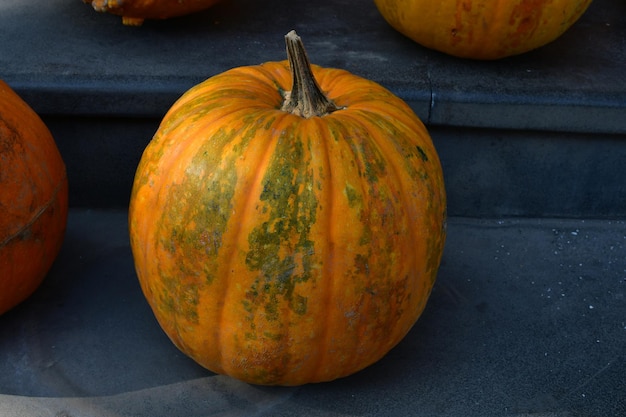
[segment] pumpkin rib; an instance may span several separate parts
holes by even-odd
[[[168,152],[161,160],[162,164],[160,168],[161,175],[167,178],[169,183],[179,183],[179,178],[171,176],[178,172],[175,166],[180,164],[181,159],[185,158],[189,160],[193,158],[202,144],[190,147],[187,143],[201,131],[206,130],[208,124],[195,123],[192,130],[187,130],[181,135],[173,135],[179,139],[176,144],[168,146],[167,134],[176,134],[178,127],[170,127],[166,134],[159,134],[151,145],[146,150],[142,159],[149,160],[148,156],[155,153],[160,154],[163,147],[168,147]],[[182,345],[184,338],[180,330],[186,326],[179,320],[185,317],[182,310],[170,317],[170,323],[163,323],[164,327],[176,332],[176,335],[169,335],[176,345],[184,349],[189,349],[187,345]],[[154,206],[172,206],[172,199],[164,198],[169,191],[166,187],[160,187],[154,190]],[[158,253],[161,242],[156,238],[152,243],[153,248],[146,250],[143,262],[147,265],[151,264],[151,253]],[[159,229],[169,221],[165,218],[151,220],[146,217],[143,224],[147,227],[155,223]],[[159,256],[155,257],[156,269],[160,271],[169,268],[163,264]],[[191,210],[194,206],[190,204],[187,208]],[[154,289],[148,289],[149,293],[154,293]],[[158,236],[165,232],[157,231]],[[154,211],[154,216],[159,213]],[[160,181],[161,185],[166,184]],[[135,206],[131,206],[132,211]],[[150,213],[146,213],[143,217]]]
[[[399,194],[403,201],[402,205],[407,212],[405,214],[409,221],[407,228],[412,237],[413,249],[422,249],[416,244],[421,241],[418,228],[410,226],[416,221],[422,223],[422,218],[412,218],[420,213],[412,213],[414,205],[408,195],[413,199],[418,197],[407,190],[414,190],[414,187],[407,185],[412,183],[411,178],[400,174],[399,166],[403,166],[403,162],[407,157],[399,143],[395,140],[384,140],[376,135],[372,135],[371,139],[379,149],[379,152],[382,157],[387,159],[386,166],[388,168],[387,175],[392,176],[396,179],[387,181],[395,183],[399,186]],[[365,131],[370,131],[375,128],[381,129],[381,125],[372,121],[376,118],[376,113],[370,113],[368,117],[363,117],[365,110],[360,109],[358,114],[346,112],[342,114],[342,118],[352,118],[353,122],[361,124]],[[406,126],[401,122],[396,122],[395,117],[393,121],[388,121],[389,124],[398,128],[404,128],[408,132],[415,132],[416,130]],[[397,139],[401,137],[411,138],[412,137],[404,134],[400,135],[394,132],[389,132],[388,137]],[[406,256],[410,254],[403,254],[404,259],[409,258],[414,262],[418,259],[423,259],[423,256]],[[422,310],[425,304],[418,306],[417,317]],[[423,146],[427,141],[420,140],[418,146]],[[425,277],[417,281],[426,284]],[[424,182],[429,185],[432,179],[429,179]],[[406,332],[403,330],[400,332],[406,334],[410,328],[406,328]],[[439,165],[437,158],[434,158],[437,165]],[[430,185],[426,188],[432,192]],[[415,268],[407,268],[410,270],[418,270]],[[419,293],[418,289],[416,288],[414,292]],[[435,195],[426,197],[437,197]],[[419,290],[425,290],[421,287]],[[420,135],[420,139],[424,137]],[[433,158],[431,154],[429,158]],[[401,172],[409,172],[405,170]]]
[[[254,74],[257,74],[262,84],[266,84],[273,93],[268,95],[268,97],[277,94],[280,98],[276,108],[280,109],[284,100],[284,94],[291,86],[291,75],[288,60],[282,60],[284,61],[272,62],[266,62],[258,65],[247,67],[239,67],[246,71],[249,69],[254,69],[254,73],[250,76],[254,78]]]
[[[407,228],[413,242],[418,242],[416,228],[410,226],[410,220],[411,213],[409,208],[413,206],[408,197],[408,191],[411,187],[407,186],[407,182],[406,177],[401,175],[397,167],[402,165],[405,161],[406,155],[401,153],[395,140],[385,140],[377,135],[372,135],[371,140],[378,148],[380,155],[385,161],[387,181],[396,184],[398,188],[397,192],[400,199],[404,214],[407,219]],[[360,120],[365,130],[380,128],[380,124],[376,124],[370,118],[364,118]],[[407,254],[402,253],[400,257],[405,259]],[[411,258],[413,264],[418,257]],[[412,270],[413,266],[406,268]],[[394,303],[391,307],[396,307]],[[393,138],[398,137],[394,135]]]
[[[403,157],[399,153],[395,146],[391,146],[393,140],[386,140],[376,135],[372,135],[369,139],[377,149],[379,155],[384,161],[386,182],[394,184],[398,187],[396,190],[401,199],[402,212],[404,212],[404,217],[409,217],[407,210],[411,206],[406,197],[406,187],[402,176],[400,176],[395,166],[397,165],[396,157]],[[359,124],[363,131],[371,131],[376,128],[380,128],[380,125],[374,123],[368,118],[358,118],[354,117],[353,122]],[[416,257],[409,257],[403,253],[398,256],[403,259],[411,258],[412,264],[405,267],[412,271]],[[407,220],[407,229],[409,229],[409,234],[415,238],[415,228],[410,228]],[[389,312],[389,316],[394,316],[396,305],[392,302],[390,306],[392,310]],[[395,340],[398,336],[392,335],[386,340]],[[398,277],[390,277],[388,278],[395,281]],[[420,242],[416,239],[411,239],[415,242]]]
[[[355,181],[354,176],[363,176],[367,170],[367,162],[359,147],[361,142],[368,141],[359,131],[366,132],[356,123],[347,123],[347,117],[337,118],[342,122],[334,124],[330,120],[327,125],[336,127],[336,137],[339,144],[343,143],[348,155],[343,159],[335,159],[335,170],[341,171],[345,169],[344,162],[348,162],[346,158],[355,162],[357,166],[357,171],[344,179],[352,186],[356,185],[359,189],[353,189],[354,194],[362,200],[358,215],[362,215],[363,211],[372,205],[375,198],[365,181]],[[354,339],[351,344],[357,347],[358,352],[351,354],[347,352],[342,364],[348,368],[362,367],[367,366],[361,362],[360,349],[366,339],[365,334],[368,330],[367,323],[362,322],[362,313],[368,310],[372,303],[371,297],[362,295],[355,299],[350,297],[345,300],[350,304],[342,304],[328,312],[330,322],[335,324],[354,321],[354,330],[344,331],[346,337],[351,334]],[[348,277],[355,272],[349,272],[357,267],[354,263],[364,248],[360,250],[355,249],[357,257],[346,260],[348,264],[343,268],[335,268],[335,275]],[[340,234],[351,233],[345,230],[351,226],[345,227],[341,224],[336,224],[335,228]],[[333,286],[332,294],[341,294],[344,289]],[[372,283],[371,278],[363,282],[364,287],[369,287]],[[357,241],[361,238],[357,235],[347,241]],[[333,330],[332,334],[336,335],[342,329],[338,328]],[[342,112],[343,116],[350,114],[349,110]],[[368,220],[360,219],[360,223]],[[343,300],[343,295],[338,298]]]
[[[301,118],[294,122],[294,136],[298,137],[302,137],[302,141],[308,144],[308,148],[315,145],[311,145],[311,137],[305,133],[310,131],[308,125],[312,124],[307,119]],[[292,358],[299,358],[302,350],[301,345],[294,343],[286,342],[287,357]],[[285,367],[280,376],[281,380],[285,380],[286,377],[293,372],[293,368],[302,369],[303,365],[297,360],[290,359],[291,364]],[[282,314],[286,323],[299,323],[300,321],[292,308],[285,308]],[[286,341],[297,340],[298,335],[292,336],[293,331],[288,324],[283,331],[283,337]],[[316,242],[314,242],[311,252],[302,254],[303,260],[300,262],[305,263],[304,258],[310,257],[313,258],[317,257],[316,250]],[[294,213],[293,217],[299,217],[302,209],[299,205],[295,205]],[[305,171],[307,166],[307,161],[302,161],[303,166],[295,168],[299,171]],[[315,161],[311,160],[308,165],[315,166]],[[319,207],[315,207],[316,214],[319,213]],[[309,237],[312,233],[309,229]],[[315,276],[310,279],[315,280]],[[291,119],[295,116],[290,115]],[[312,363],[316,363],[315,359]]]
[[[363,208],[368,213],[373,212],[378,200],[376,182],[367,180],[360,183],[361,187],[359,192],[363,201]],[[346,126],[346,131],[345,135],[348,137],[353,137],[355,129],[360,132],[368,132],[367,127],[359,120],[353,117],[355,115],[354,105],[351,112],[341,114],[342,118],[341,123]],[[354,160],[359,161],[359,175],[367,176],[367,165],[370,161],[366,161],[367,155],[362,154],[362,149],[352,148]],[[369,339],[365,333],[371,331],[367,323],[361,322],[355,335],[356,336],[355,345],[357,349],[363,345],[363,341]],[[362,362],[358,354],[349,357],[350,366],[363,368],[378,360],[378,355],[370,358],[370,363]],[[361,296],[358,307],[360,311],[367,311],[373,307],[374,303],[374,294],[370,296]],[[382,157],[379,146],[373,139],[374,134],[359,138],[362,142],[375,147],[377,156]],[[377,278],[371,272],[364,280],[366,292],[368,287],[373,287]],[[370,341],[374,351],[378,350],[377,346],[381,341],[380,339],[375,341]],[[377,315],[371,321],[376,321],[381,320],[381,317]],[[367,264],[371,268],[375,268],[377,265]],[[354,143],[354,146],[362,146],[362,144]],[[366,222],[370,219],[361,219],[362,222]],[[373,237],[374,241],[378,237]],[[345,122],[349,119],[350,123]],[[383,279],[388,277],[379,277]],[[365,227],[369,228],[369,224]]]
[[[223,73],[210,78],[192,88],[181,96],[166,113],[163,119],[176,121],[178,125],[188,125],[188,119],[197,120],[201,115],[203,124],[208,124],[220,122],[229,117],[234,118],[236,113],[249,114],[249,112],[263,111],[271,109],[280,112],[279,108],[282,97],[276,90],[275,80],[267,78],[271,73],[267,70],[271,63],[267,63],[258,66],[233,68]],[[178,118],[174,115],[179,111],[185,114],[185,118]],[[221,87],[222,84],[227,84],[227,88]],[[231,83],[232,79],[239,80]],[[256,86],[253,90],[250,85]]]
[[[326,223],[319,228],[323,238],[316,243],[322,246],[323,255],[322,260],[323,264],[320,275],[320,285],[324,285],[316,290],[323,295],[323,297],[319,302],[322,306],[322,320],[317,321],[316,329],[319,333],[318,338],[320,346],[317,350],[315,364],[311,369],[310,376],[302,376],[302,380],[319,381],[327,378],[328,369],[323,366],[326,362],[332,346],[332,337],[336,334],[331,324],[337,322],[336,314],[339,312],[335,305],[338,291],[333,276],[339,276],[343,275],[338,265],[341,261],[336,250],[337,246],[336,242],[339,235],[337,229],[341,229],[338,224],[331,221],[336,211],[336,177],[337,168],[334,164],[338,162],[331,157],[332,153],[330,145],[335,140],[324,119],[329,116],[309,118],[309,123],[314,124],[316,134],[315,140],[318,144],[319,152],[321,156],[319,166],[323,167],[320,173],[320,181],[324,184],[321,189],[321,199],[324,203],[320,216]]]
[[[429,138],[425,125],[420,120],[410,117],[410,108],[406,106],[406,112],[400,114],[405,117],[398,117],[398,114],[389,113],[383,106],[379,106],[377,102],[371,102],[366,106],[362,106],[358,109],[361,117],[365,117],[370,120],[380,120],[380,116],[384,116],[388,126],[392,126],[395,132],[389,132],[390,136],[396,138],[397,136],[395,131],[402,131],[407,139],[406,144],[410,148],[414,147],[420,158],[426,158],[428,162],[440,166],[440,162],[433,143]],[[401,154],[407,154],[413,156],[414,152],[410,149],[405,148],[395,140],[392,142],[396,144],[395,151]],[[371,122],[370,126],[380,128],[380,123]],[[416,132],[420,132],[419,140],[414,139]],[[403,166],[413,166],[405,160]]]
[[[425,126],[422,121],[415,117],[414,111],[403,101],[399,99],[388,90],[381,86],[378,86],[378,91],[374,94],[364,94],[359,100],[355,100],[347,105],[352,111],[351,115],[358,118],[358,112],[363,111],[371,117],[376,118],[383,115],[386,119],[393,119],[394,123],[401,122],[406,127],[408,131],[426,131]],[[367,83],[354,85],[356,89],[363,90],[377,86],[373,82],[369,81]]]
[[[237,195],[243,196],[243,201],[235,206],[242,212],[237,214],[237,218],[250,219],[256,219],[256,209],[255,204],[263,188],[263,184],[267,167],[277,145],[278,134],[265,141],[265,148],[262,154],[255,157],[253,162],[248,154],[248,148],[241,153],[246,154],[245,159],[251,165],[257,167],[252,172],[252,176],[246,189],[238,180],[237,187]],[[223,256],[220,251],[220,259],[224,258],[227,269],[219,275],[229,277],[234,266],[238,264],[239,260],[237,256],[240,248],[244,248],[249,244],[247,234],[242,233],[248,222],[242,221],[236,221],[234,226],[229,226],[231,239],[240,243],[232,246],[230,253]],[[228,291],[228,278],[224,278],[226,282],[225,288],[220,299],[224,300],[217,323],[222,323],[225,315],[225,308],[229,305],[238,304],[240,300],[235,294]],[[218,331],[218,340],[216,345],[220,346],[220,351],[233,352],[232,348],[228,343],[233,337],[229,334],[225,335],[223,331]],[[280,132],[281,127],[290,123],[288,114],[279,112],[270,126]],[[239,373],[240,369],[229,367],[233,364],[226,363],[222,365],[227,372]],[[234,196],[233,200],[242,198]]]
[[[319,136],[318,140],[321,151],[320,165],[325,179],[325,185],[322,189],[323,195],[321,199],[325,202],[323,209],[327,214],[320,216],[327,221],[323,227],[325,239],[323,261],[320,277],[320,281],[325,287],[318,290],[325,295],[321,303],[327,313],[323,315],[316,328],[322,331],[318,338],[323,348],[316,350],[317,357],[312,368],[312,374],[306,379],[315,380],[320,380],[324,378],[321,374],[324,370],[323,364],[326,363],[326,354],[329,350],[324,348],[330,345],[330,323],[334,318],[330,313],[333,297],[335,293],[333,275],[334,244],[336,233],[330,220],[334,218],[335,208],[334,194],[335,188],[333,180],[335,178],[330,156],[330,150],[327,138],[330,134],[322,119],[318,117],[310,119],[315,125]]]
[[[187,133],[184,137],[190,137],[193,141],[194,135],[210,129],[212,125],[218,125],[226,120],[235,118],[239,116],[247,115],[251,112],[262,112],[268,109],[263,105],[255,107],[248,106],[244,109],[238,106],[233,105],[223,104],[217,98],[210,101],[211,106],[207,106],[207,99],[200,95],[197,99],[199,103],[195,107],[188,104],[183,108],[178,108],[168,116],[179,123],[172,126],[165,126],[166,134],[177,138],[181,148],[184,148],[185,141],[180,139],[180,135],[173,135],[174,131],[180,127],[184,129]],[[187,131],[190,127],[190,120],[193,124],[193,130]],[[185,117],[176,117],[177,111]],[[192,100],[185,96],[184,101]],[[232,95],[232,90],[228,92]]]
[[[304,173],[305,178],[297,179],[304,189],[310,188],[310,195],[302,190],[303,203],[297,205],[293,217],[298,218],[307,218],[309,223],[301,233],[300,241],[304,235],[312,243],[312,247],[303,246],[301,265],[303,277],[310,274],[303,284],[307,288],[311,288],[311,293],[306,293],[307,301],[307,312],[322,305],[321,311],[328,311],[328,300],[332,298],[332,294],[320,288],[328,289],[329,276],[325,275],[325,266],[329,252],[327,235],[324,239],[319,239],[320,235],[328,230],[328,217],[321,213],[332,207],[327,206],[324,197],[328,192],[332,192],[332,187],[326,187],[327,181],[323,181],[324,186],[316,190],[315,181],[322,183],[321,176],[332,175],[325,165],[327,152],[325,148],[325,134],[320,117],[305,118],[295,116],[295,140],[303,142],[304,154],[300,165],[293,168],[299,173]],[[295,311],[287,309],[285,322],[309,327],[311,334],[297,334],[292,338],[288,336],[290,332],[286,332],[286,339],[296,341],[287,345],[289,357],[294,358],[282,376],[282,380],[293,379],[293,373],[304,382],[308,375],[314,375],[321,367],[324,349],[318,347],[313,351],[303,352],[302,346],[316,346],[318,342],[311,344],[312,340],[326,342],[328,331],[328,320],[317,320],[309,325]],[[309,297],[317,306],[310,305]],[[311,269],[307,272],[306,267],[307,263]],[[308,356],[312,356],[311,360],[304,360]],[[303,289],[298,293],[304,293]]]

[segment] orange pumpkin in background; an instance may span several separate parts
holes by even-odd
[[[161,327],[179,349],[210,370],[256,384],[293,385],[332,380],[355,372],[379,360],[406,335],[422,312],[434,284],[445,241],[446,201],[442,170],[436,151],[424,125],[404,102],[380,85],[342,70],[310,66],[299,37],[292,32],[286,36],[289,61],[235,68],[211,78],[187,91],[169,110],[141,159],[134,182],[129,211],[130,240],[140,285]]]
[[[138,26],[142,25],[145,19],[164,19],[181,16],[207,9],[221,0],[82,0],[86,3],[90,3],[94,9],[99,12],[105,12],[122,16],[122,21],[124,25],[133,26]]]
[[[373,0],[384,18],[393,28],[423,46],[459,57],[488,60],[501,58],[524,53],[550,43],[559,37],[582,16],[593,0],[444,0],[440,1],[424,0]]]
[[[0,314],[9,310],[31,295],[44,279],[61,247],[66,226],[68,206],[68,187],[65,166],[51,133],[36,113],[5,83],[0,80]]]

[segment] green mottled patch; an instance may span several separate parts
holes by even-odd
[[[379,178],[386,174],[386,164],[384,159],[377,149],[374,148],[373,144],[364,141],[361,145],[360,151],[361,151],[363,157],[364,167],[365,168],[364,172],[366,180],[372,183],[378,182]]]
[[[363,204],[364,206],[363,197],[351,184],[346,184],[346,186],[344,189],[344,194],[348,202],[349,207],[357,211],[358,213],[359,219],[362,223],[363,233],[359,239],[359,245],[367,245],[371,242],[372,236],[372,228],[371,230],[369,219],[364,217]]]
[[[394,125],[393,120],[389,120],[371,115],[362,115],[378,130],[386,134],[386,140],[393,144],[397,153],[402,156],[403,163],[403,169],[416,179],[427,180],[429,175],[424,167],[430,160],[425,150],[421,146],[416,144],[419,140],[414,135],[414,133],[409,133],[405,130],[401,129]],[[380,161],[377,165],[384,170],[384,162]],[[366,173],[373,167],[366,167]],[[371,179],[373,177],[367,176]]]
[[[361,237],[359,239],[359,244],[363,246],[367,245],[371,242],[372,238],[372,231],[369,225],[365,224],[363,228],[363,233]]]
[[[197,306],[199,302],[199,294],[197,285],[181,285],[177,280],[165,277],[162,279],[166,285],[166,291],[161,294],[161,308],[172,313],[176,313],[192,323],[198,323],[198,319]]]
[[[303,296],[299,294],[296,294],[293,299],[292,305],[293,311],[300,315],[304,315],[306,313],[307,309],[308,298]]]
[[[357,193],[354,187],[350,184],[346,184],[346,186],[344,189],[344,195],[346,196],[350,208],[361,207],[362,205],[362,200],[361,196]]]
[[[368,256],[360,253],[355,256],[355,263],[354,261],[355,268],[357,273],[361,275],[368,276],[370,272],[369,265],[369,261]]]
[[[263,188],[259,199],[268,218],[251,232],[248,239],[250,249],[246,257],[246,264],[249,270],[258,272],[258,278],[254,285],[248,290],[247,299],[254,300],[253,305],[262,305],[267,319],[276,321],[279,317],[278,306],[282,299],[287,301],[290,309],[297,314],[305,314],[307,309],[307,298],[297,292],[297,284],[311,279],[313,266],[311,260],[314,250],[314,243],[310,238],[311,227],[315,224],[318,207],[318,201],[314,191],[314,171],[310,166],[310,153],[305,151],[305,138],[294,135],[291,131],[285,131],[281,136],[263,179]]]
[[[227,227],[232,210],[232,201],[238,181],[236,166],[239,154],[232,152],[225,153],[221,150],[234,140],[240,139],[245,142],[246,136],[240,136],[238,132],[222,129],[206,140],[187,168],[187,176],[182,184],[172,186],[165,215],[169,217],[168,222],[171,226],[171,241],[185,248],[185,253],[193,253],[198,255],[182,258],[179,266],[182,271],[186,270],[197,273],[202,270],[206,281],[210,283],[217,268],[217,257],[221,244],[222,237]]]
[[[275,341],[280,341],[284,336],[281,334],[279,334],[268,332],[267,331],[263,333],[263,336],[268,339]]]
[[[176,266],[178,273],[172,277],[163,277],[163,281],[167,288],[167,296],[163,299],[164,306],[189,320],[197,320],[197,305],[199,301],[199,287],[212,283],[219,266],[222,238],[228,226],[232,210],[233,199],[238,182],[238,178],[236,166],[241,152],[245,152],[246,146],[255,135],[255,126],[243,130],[221,129],[206,139],[186,168],[186,176],[181,184],[170,184],[168,198],[163,207],[163,215],[159,224],[162,247],[173,255],[184,254],[186,256],[177,256]],[[236,143],[237,152],[233,151],[229,146]]]

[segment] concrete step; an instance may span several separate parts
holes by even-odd
[[[78,0],[51,0],[37,4],[16,0],[3,0],[0,16],[0,37],[9,41],[0,43],[0,76],[26,99],[50,126],[68,166],[72,206],[122,207],[127,204],[132,178],[142,150],[153,135],[163,114],[186,89],[209,77],[233,67],[285,59],[283,36],[294,27],[304,39],[311,60],[318,65],[343,68],[384,85],[409,103],[430,130],[445,168],[451,216],[492,216],[623,217],[626,213],[626,144],[626,3],[609,0],[595,0],[583,17],[557,41],[527,54],[492,62],[457,59],[423,48],[396,32],[382,19],[372,1],[357,5],[351,0],[323,0],[316,3],[244,0],[226,0],[208,11],[167,21],[146,21],[142,27],[125,27],[118,16],[100,14]]]

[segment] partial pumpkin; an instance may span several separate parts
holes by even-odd
[[[145,19],[164,19],[186,15],[207,9],[221,0],[82,0],[86,3],[90,3],[94,9],[99,12],[105,12],[122,16],[122,21],[124,25],[131,26],[138,26],[142,25]]]
[[[39,287],[61,248],[66,226],[68,205],[68,187],[65,166],[51,134],[37,114],[5,83],[0,80],[0,314],[4,313],[26,299]]]
[[[498,59],[527,52],[550,43],[559,37],[582,16],[593,0],[445,0],[441,1],[423,0],[373,0],[386,21],[398,31],[423,46],[458,57],[486,60]]]
[[[210,370],[256,384],[291,385],[325,381],[349,375],[379,360],[406,335],[422,312],[434,284],[445,241],[446,200],[442,170],[436,150],[423,124],[406,103],[378,84],[341,70],[310,66],[299,37],[292,32],[287,37],[289,61],[232,69],[209,79],[187,91],[169,110],[141,159],[134,182],[129,211],[130,242],[141,287],[161,327],[179,349]]]

